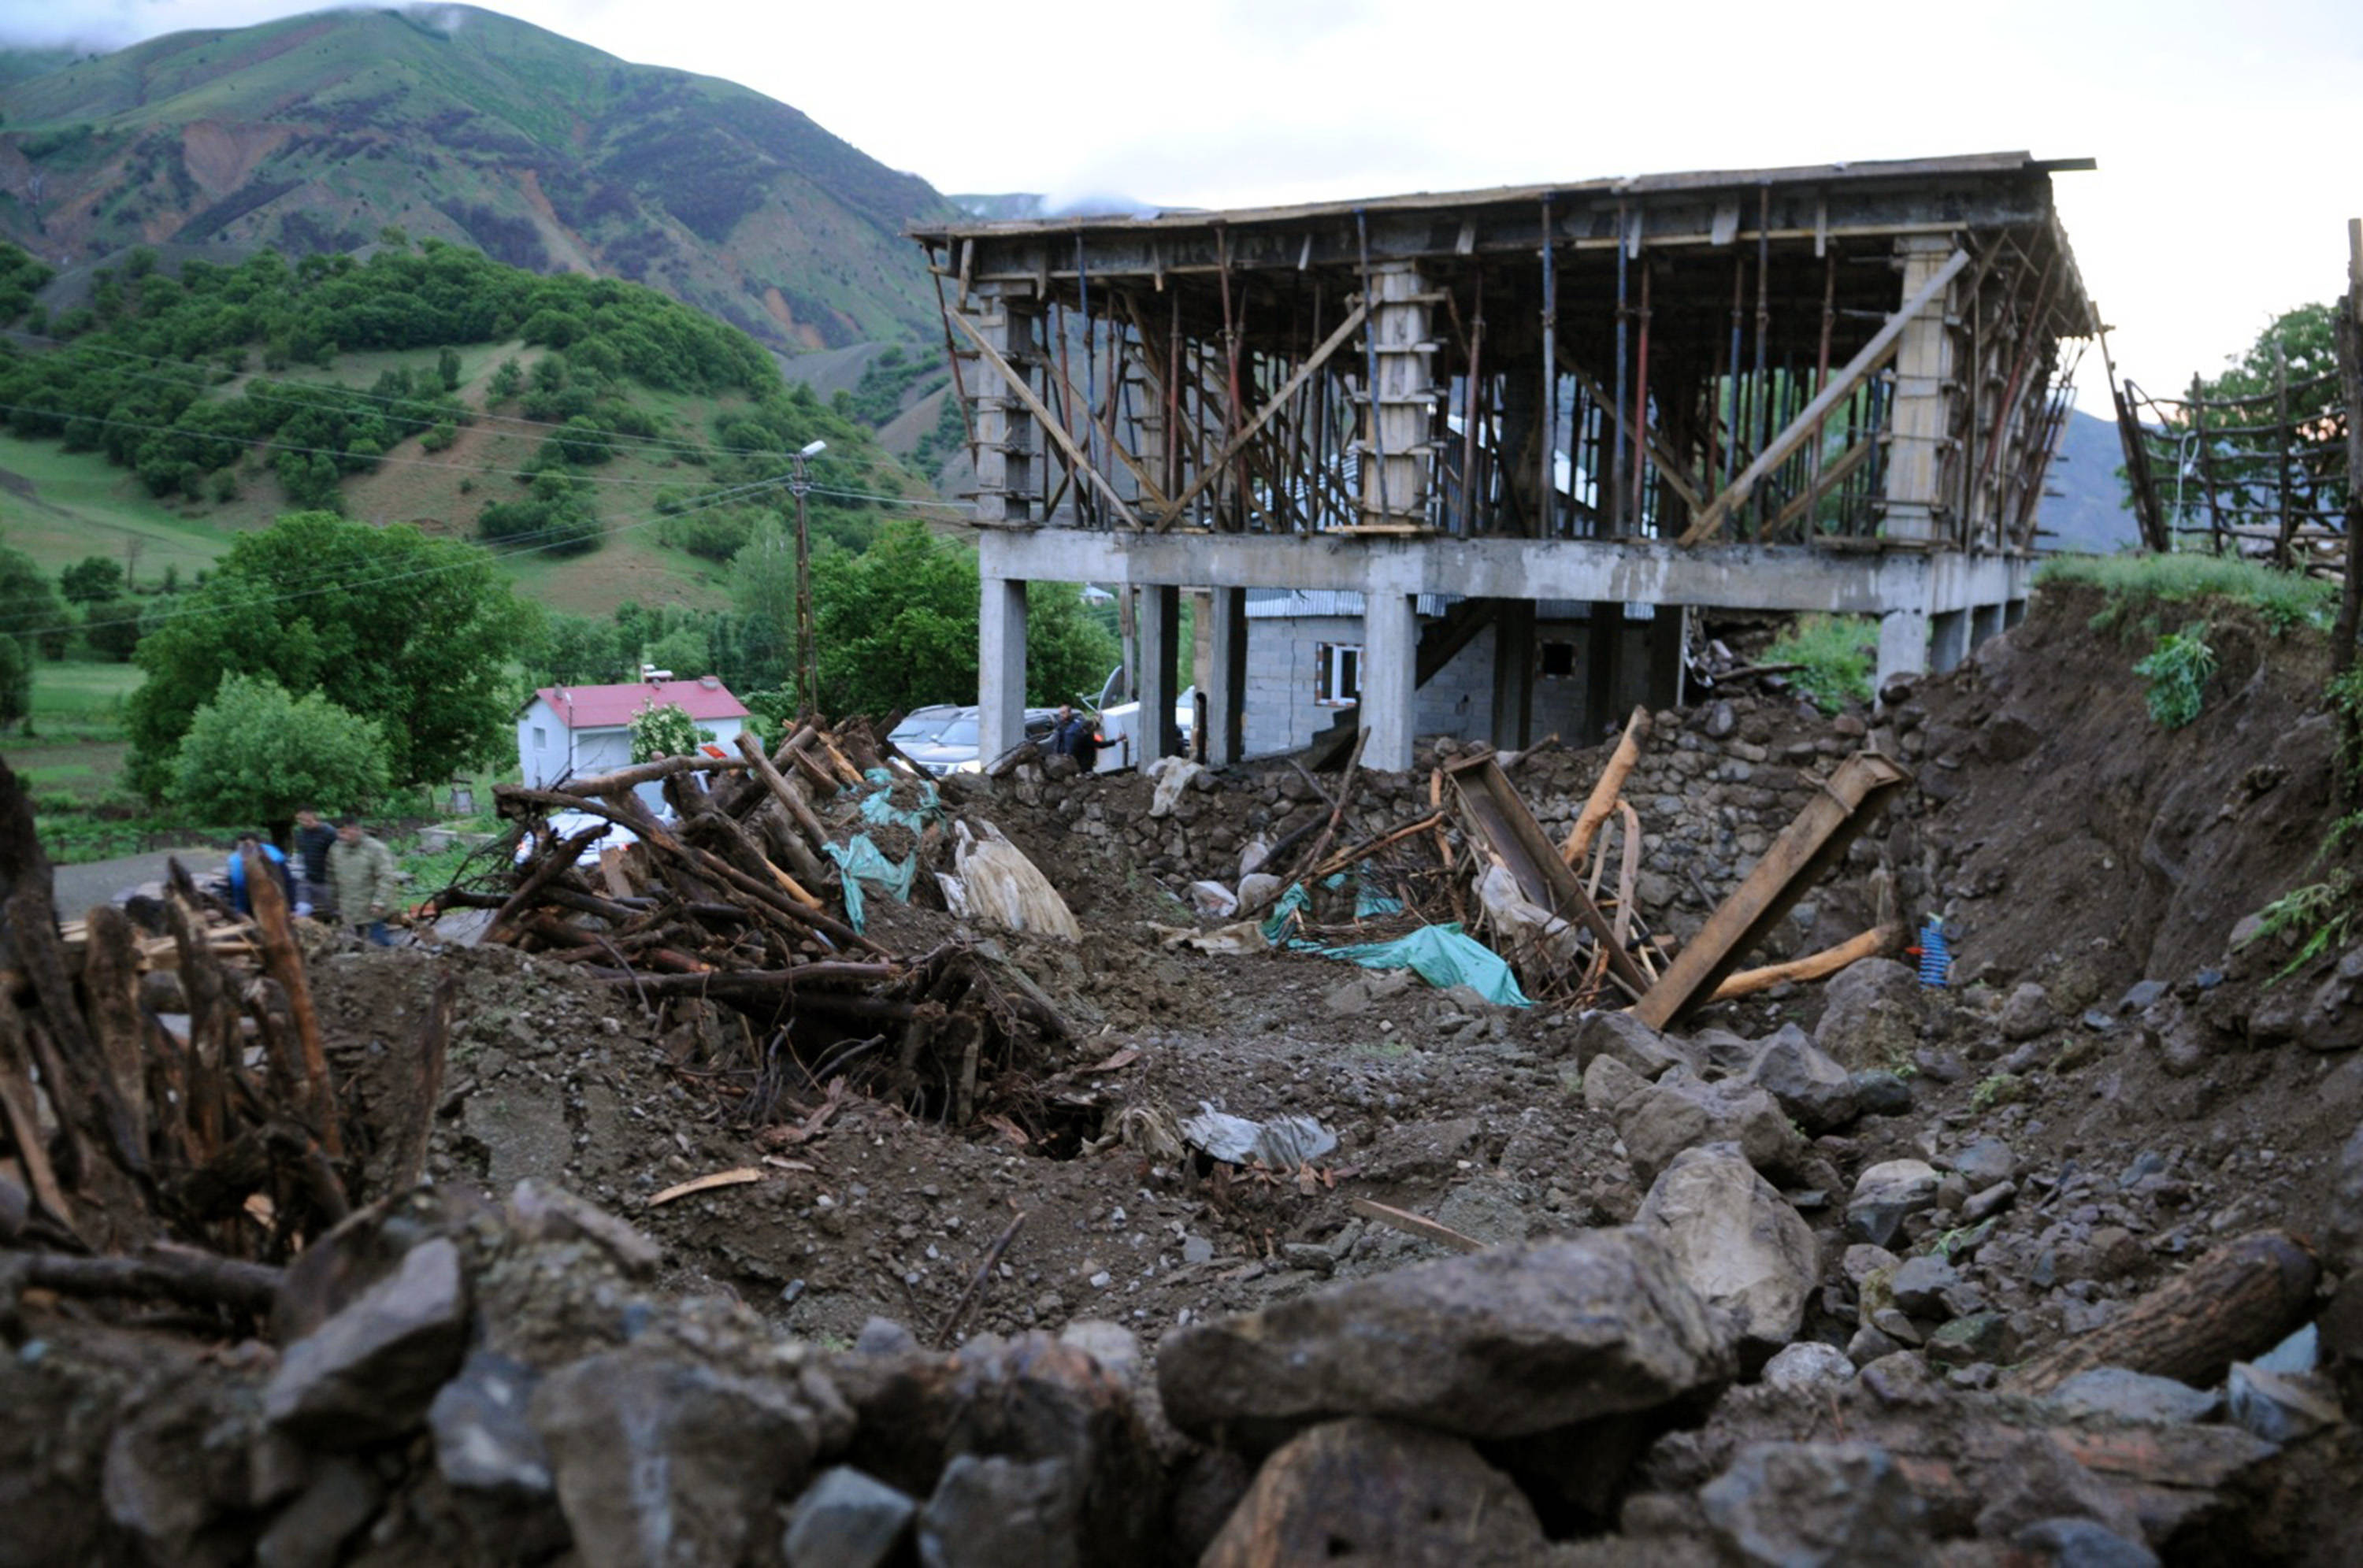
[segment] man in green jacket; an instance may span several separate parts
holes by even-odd
[[[365,833],[358,817],[346,817],[338,826],[336,844],[328,851],[328,871],[339,920],[361,933],[380,947],[392,945],[383,922],[398,900],[398,871],[391,850],[382,842]]]

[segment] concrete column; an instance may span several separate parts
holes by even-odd
[[[2002,608],[2002,624],[2005,630],[2015,627],[2024,622],[2027,610],[2027,600],[2024,598],[2014,598],[2004,602]]]
[[[1930,303],[1903,330],[1894,363],[1894,392],[1890,425],[1891,438],[1885,483],[1885,536],[1903,543],[1932,544],[1946,536],[1950,522],[1941,483],[1952,438],[1953,378],[1952,332],[1947,324],[1948,302],[1942,297]],[[1903,271],[1901,299],[1909,299],[1939,271],[1954,248],[1949,236],[1911,236],[1896,241]]]
[[[1035,521],[1039,485],[1040,434],[1032,416],[989,362],[980,358],[975,364],[976,469],[977,477],[976,519],[981,523]],[[1032,380],[1041,359],[1038,302],[1003,295],[989,287],[979,290],[971,318],[984,338],[1020,374]]]
[[[1925,612],[1914,609],[1902,609],[1885,612],[1880,618],[1875,683],[1881,688],[1890,678],[1898,674],[1925,674],[1929,667],[1930,618]]]
[[[1372,591],[1364,596],[1364,640],[1359,722],[1371,732],[1362,756],[1365,767],[1398,772],[1412,767],[1415,705],[1417,624],[1414,597],[1398,591]]]
[[[1497,748],[1523,748],[1531,743],[1533,694],[1536,668],[1536,604],[1529,600],[1500,600],[1495,605],[1491,740]]]
[[[1180,748],[1173,712],[1180,687],[1175,678],[1179,615],[1179,588],[1148,584],[1140,588],[1137,628],[1141,653],[1137,689],[1140,704],[1136,760],[1142,768],[1159,758],[1178,755]]]
[[[1623,721],[1618,709],[1618,694],[1624,681],[1625,661],[1623,646],[1625,623],[1623,602],[1595,601],[1591,603],[1581,663],[1586,676],[1584,710],[1581,720],[1584,738],[1580,744],[1587,745]]]
[[[1406,263],[1391,263],[1375,268],[1372,278],[1374,299],[1368,326],[1375,355],[1376,385],[1370,389],[1361,432],[1360,517],[1365,525],[1397,527],[1426,525],[1434,401],[1429,359],[1437,346],[1431,340],[1429,291],[1417,269]]]
[[[1676,707],[1682,703],[1684,689],[1684,635],[1687,612],[1684,606],[1659,603],[1648,626],[1645,702],[1655,711]]]
[[[1244,758],[1244,713],[1247,685],[1248,623],[1245,589],[1215,589],[1204,596],[1198,634],[1206,645],[1200,682],[1207,730],[1202,753],[1208,764],[1218,767],[1233,764]]]
[[[2003,606],[1998,603],[1971,606],[1969,613],[1969,647],[1973,651],[2003,630]]]
[[[1024,580],[986,577],[981,582],[980,624],[980,756],[987,765],[1023,740],[1027,635],[1026,584]]]

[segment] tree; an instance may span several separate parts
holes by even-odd
[[[970,699],[977,688],[979,577],[972,552],[937,537],[915,521],[882,525],[875,544],[858,555],[832,546],[816,550],[812,566],[821,707],[832,714],[871,713]]]
[[[0,726],[23,721],[29,723],[34,667],[43,653],[54,647],[56,657],[62,657],[65,630],[64,611],[46,575],[22,552],[0,546],[0,640],[10,644],[10,656],[0,661]]]
[[[84,614],[83,635],[92,654],[113,662],[129,662],[142,635],[142,608],[138,602],[128,598],[91,605]]]
[[[269,677],[225,676],[214,699],[197,710],[179,748],[171,790],[173,801],[205,822],[224,824],[257,823],[283,843],[298,809],[359,809],[384,793],[389,782],[386,740],[380,725],[332,702],[316,691],[295,698]]]
[[[693,755],[702,745],[713,739],[713,733],[699,726],[681,705],[669,704],[645,706],[632,715],[628,723],[632,762],[641,763],[666,756]]]
[[[625,660],[619,650],[617,627],[610,621],[556,611],[547,616],[536,669],[540,684],[561,685],[596,684],[618,680],[625,675]]]
[[[539,635],[539,610],[517,597],[483,550],[462,542],[431,538],[405,524],[381,527],[319,513],[299,513],[239,539],[209,579],[140,643],[136,660],[149,675],[127,704],[134,783],[150,795],[161,793],[174,769],[174,754],[199,707],[211,700],[226,674],[267,675],[294,695],[313,692],[383,725],[391,777],[400,784],[447,778],[456,769],[498,758],[511,734],[512,657]]]
[[[60,575],[60,589],[68,602],[84,605],[97,604],[118,597],[124,592],[124,569],[120,563],[107,557],[92,555],[62,569]]]
[[[460,383],[462,367],[460,355],[454,348],[447,345],[439,348],[438,356],[438,372],[442,387],[447,391],[456,390]]]
[[[1083,606],[1077,584],[1036,581],[1027,584],[1026,680],[1029,700],[1047,706],[1072,701],[1078,692],[1096,691],[1122,657],[1118,640]],[[1185,635],[1181,646],[1190,646]]]

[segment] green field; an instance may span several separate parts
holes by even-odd
[[[0,433],[0,538],[51,572],[94,554],[134,562],[129,569],[137,581],[152,584],[171,566],[185,580],[226,553],[236,532],[268,523],[270,508],[259,505],[196,509],[198,516],[185,516],[172,504],[155,500],[128,470],[111,467],[96,453],[70,453],[54,441],[30,441]]]

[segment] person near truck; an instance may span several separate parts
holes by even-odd
[[[1071,704],[1061,704],[1048,739],[1048,750],[1051,756],[1067,756],[1075,758],[1080,772],[1089,773],[1094,769],[1099,742],[1090,719],[1075,712]]]
[[[338,838],[337,829],[323,821],[316,811],[306,808],[296,812],[294,837],[301,898],[299,911],[327,921],[334,918],[334,907],[329,887],[329,854]]]
[[[394,906],[398,894],[398,871],[391,850],[381,841],[367,834],[357,817],[347,817],[339,823],[328,858],[329,879],[339,921],[380,947],[392,945],[383,922]]]

